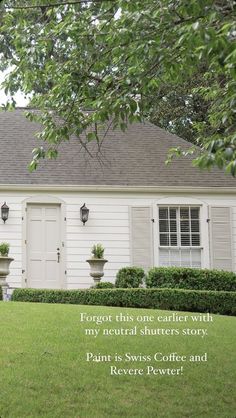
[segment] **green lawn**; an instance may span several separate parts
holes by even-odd
[[[137,332],[146,325],[152,328],[179,328],[180,335],[170,336],[165,335],[145,336],[136,335],[128,336],[105,336],[91,337],[84,335],[84,329],[95,327],[80,322],[80,312],[95,315],[115,315],[121,312],[131,315],[171,315],[170,311],[145,310],[139,309],[96,307],[90,306],[22,303],[18,302],[5,303],[0,302],[1,329],[0,382],[0,418],[42,417],[49,418],[104,418],[108,417],[151,418],[234,418],[236,414],[235,390],[236,372],[235,350],[236,342],[236,318],[213,315],[213,323],[193,323],[190,319],[181,323],[124,323],[120,325],[124,328],[131,328],[137,325]],[[208,353],[208,362],[179,363],[167,362],[117,362],[86,362],[86,352],[95,354],[108,355],[131,353],[153,356],[155,352],[176,353],[187,356]],[[146,369],[148,365],[156,368],[179,368],[183,365],[183,374],[175,375],[110,375],[111,365],[121,369]],[[181,335],[182,331],[187,328],[208,328],[207,337]],[[120,326],[116,323],[107,323],[99,328],[116,328]],[[192,315],[185,312],[181,315]]]

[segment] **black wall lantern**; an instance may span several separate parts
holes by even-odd
[[[80,209],[80,217],[81,221],[83,224],[84,226],[85,224],[88,220],[89,213],[89,209],[86,207],[85,202],[84,204]]]
[[[4,203],[1,207],[1,217],[4,222],[4,225],[5,223],[8,218],[9,212],[9,208],[6,203],[5,201]]]

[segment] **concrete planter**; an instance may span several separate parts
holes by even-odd
[[[10,273],[9,268],[10,264],[14,259],[7,256],[0,256],[0,285],[2,288],[2,292],[3,300],[6,301],[7,299],[7,291],[8,285],[6,281],[6,278],[9,273]]]
[[[104,274],[104,271],[103,271],[105,263],[108,261],[104,259],[92,258],[88,260],[85,260],[89,263],[90,267],[90,276],[93,277],[95,283],[101,282],[100,281]]]

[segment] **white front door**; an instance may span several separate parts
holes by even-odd
[[[27,204],[27,236],[26,240],[27,256],[27,271],[26,269],[27,286],[33,288],[46,288],[57,289],[62,287],[61,282],[61,234],[60,211],[60,204]]]

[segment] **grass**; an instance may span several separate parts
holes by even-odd
[[[115,315],[119,313],[134,315],[171,315],[168,311],[71,305],[22,303],[18,302],[6,303],[0,302],[1,353],[0,358],[0,418],[40,418],[104,418],[108,417],[153,418],[235,418],[236,405],[235,398],[235,380],[236,376],[234,352],[235,348],[235,331],[236,319],[232,317],[213,315],[214,323],[194,323],[189,319],[192,314],[184,312],[189,318],[187,322],[177,323],[121,323],[121,327],[132,328],[136,325],[138,330],[146,325],[151,328],[177,328],[181,330],[185,328],[208,328],[207,337],[177,335],[173,336],[103,336],[93,337],[85,336],[85,328],[95,327],[80,321],[80,312],[95,315]],[[105,355],[111,355],[128,353],[150,355],[160,351],[164,354],[176,352],[183,355],[208,353],[208,362],[165,363],[145,362],[126,363],[102,362],[86,362],[86,352]],[[183,375],[173,376],[148,375],[138,376],[110,376],[110,365],[115,365],[120,368],[144,368],[151,364],[157,368],[177,368],[183,365]],[[117,323],[100,325],[101,330],[105,328],[119,328]]]

